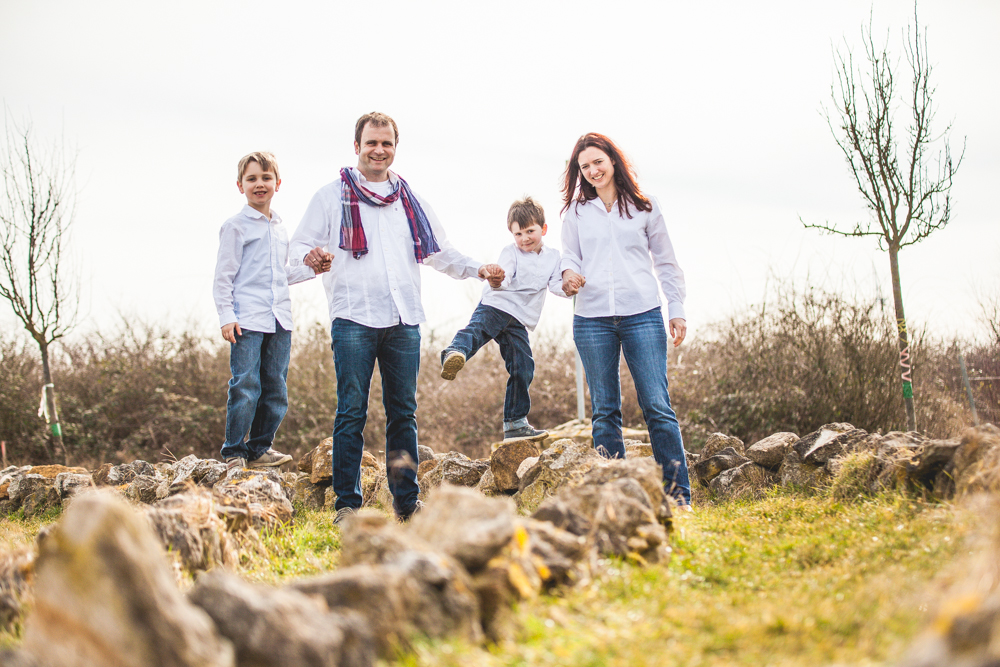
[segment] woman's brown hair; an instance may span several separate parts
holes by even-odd
[[[607,137],[598,133],[588,133],[579,138],[574,148],[566,169],[563,189],[564,201],[563,213],[569,209],[573,202],[584,203],[598,197],[596,189],[583,178],[579,165],[579,156],[586,148],[593,147],[599,149],[611,159],[614,169],[614,183],[618,192],[618,206],[619,214],[631,218],[632,216],[628,209],[629,205],[640,211],[652,211],[652,205],[649,199],[643,195],[637,184],[633,168],[624,153]]]

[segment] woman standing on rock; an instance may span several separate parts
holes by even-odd
[[[667,334],[661,309],[660,287],[666,297],[670,332],[675,347],[680,345],[686,334],[684,311],[685,283],[668,235],[663,214],[655,198],[642,194],[628,160],[616,145],[604,135],[589,132],[577,141],[565,172],[562,241],[563,291],[569,296],[576,295],[573,333],[584,366],[591,397],[594,447],[607,458],[624,458],[619,361],[622,351],[633,378],[656,461],[663,469],[665,487],[683,509],[691,510],[689,477],[679,426],[669,399],[667,373]]]

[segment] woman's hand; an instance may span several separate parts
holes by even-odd
[[[586,281],[585,277],[577,273],[570,269],[563,271],[562,277],[563,281],[562,288],[567,297],[573,296],[577,294],[581,288],[585,285]]]
[[[669,321],[669,333],[673,340],[673,346],[677,347],[684,341],[686,334],[686,321],[682,318],[674,318]]]
[[[332,264],[333,255],[320,247],[314,247],[303,259],[303,263],[313,269],[314,273],[318,274],[330,271]]]

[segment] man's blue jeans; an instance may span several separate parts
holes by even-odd
[[[226,439],[221,451],[222,458],[242,457],[249,461],[257,459],[271,447],[276,432],[287,411],[287,391],[286,382],[291,346],[291,332],[284,329],[276,321],[274,334],[242,329],[242,335],[236,335],[236,344],[231,344],[230,361],[232,377],[229,383],[226,426]]]
[[[530,410],[529,387],[533,379],[534,363],[526,327],[514,317],[494,307],[480,303],[474,311],[468,325],[457,333],[451,343],[442,353],[442,362],[449,351],[456,350],[462,352],[467,360],[492,339],[497,342],[509,376],[506,388],[504,407],[505,429],[512,423],[526,418]]]
[[[609,458],[625,458],[622,430],[620,367],[620,356],[623,352],[635,384],[638,398],[649,432],[654,458],[663,470],[665,489],[681,503],[690,504],[690,483],[679,425],[670,403],[667,375],[667,336],[660,307],[635,315],[588,318],[574,315],[574,339],[585,370],[592,403],[592,426],[594,445],[601,454]]]
[[[361,462],[364,448],[363,431],[366,424],[371,381],[376,360],[382,377],[383,400],[386,416],[386,463],[389,487],[394,499],[394,509],[399,516],[409,516],[416,506],[419,490],[416,474],[417,454],[416,389],[420,355],[420,334],[418,326],[401,324],[386,328],[371,328],[346,319],[336,318],[331,325],[332,346],[337,382],[337,410],[333,432],[333,487],[336,494],[336,509],[361,508],[363,500],[361,490]]]

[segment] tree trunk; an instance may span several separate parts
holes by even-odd
[[[898,262],[898,250],[897,246],[889,245],[888,252],[890,260],[891,276],[900,355],[900,360],[902,387],[907,419],[907,431],[916,431],[915,414],[913,397],[909,342],[908,333],[904,312]]]
[[[63,441],[61,428],[56,407],[55,392],[50,370],[47,345],[40,345],[43,370],[43,389],[48,413],[51,436],[56,456],[61,457],[63,464],[68,463]]]

